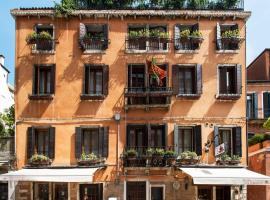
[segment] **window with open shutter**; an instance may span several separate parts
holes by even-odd
[[[264,92],[263,95],[263,107],[264,117],[265,119],[269,117],[270,115],[270,93],[268,92]]]
[[[193,144],[194,146],[193,151],[195,151],[197,155],[202,155],[202,142],[201,129],[201,125],[196,125],[194,128]]]
[[[82,131],[81,127],[76,127],[75,130],[75,156],[77,159],[81,158],[82,150]]]
[[[29,160],[34,153],[34,144],[35,146],[34,142],[35,144],[34,137],[35,139],[34,132],[34,127],[28,127],[27,132],[27,157]]]
[[[232,140],[233,138],[233,155],[237,155],[241,157],[242,157],[242,140],[241,127],[235,127],[233,128],[233,132],[232,136],[233,134]]]
[[[203,94],[202,93],[202,66],[201,64],[197,64],[196,67],[196,80],[197,86],[196,90],[197,88],[196,93],[199,95]]]
[[[52,159],[56,158],[55,157],[55,127],[50,127],[49,130],[49,157]]]
[[[173,65],[172,68],[172,79],[173,93],[174,95],[178,95],[179,93],[179,75],[178,77],[179,71],[179,66],[177,65]]]

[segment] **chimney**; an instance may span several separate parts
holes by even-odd
[[[4,66],[5,62],[4,64],[5,58],[3,55],[0,55],[0,64]]]

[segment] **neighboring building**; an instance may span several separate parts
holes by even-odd
[[[5,57],[2,55],[0,55],[0,88],[1,86],[0,95],[0,113],[3,112],[8,108],[14,104],[14,88],[8,82],[8,76],[10,72],[9,71],[5,66]]]
[[[256,144],[252,146],[249,147],[249,169],[255,172],[270,176],[270,141],[268,140],[262,143]],[[269,200],[270,198],[270,186],[268,185],[266,186],[248,186],[248,200],[256,200],[260,199],[261,200]]]
[[[54,18],[54,10],[46,8],[23,8],[10,11],[16,20],[16,88],[15,93],[17,166],[19,170],[0,177],[4,180],[17,181],[16,192],[16,199],[63,199],[150,200],[227,199],[246,199],[246,184],[266,184],[269,178],[250,172],[244,168],[247,164],[246,111],[246,65],[246,46],[244,42],[221,39],[222,34],[227,30],[240,30],[240,38],[245,38],[247,20],[251,14],[240,9],[227,11],[205,10],[190,11],[180,10],[76,10],[67,18]],[[159,152],[172,149],[179,154],[187,150],[195,152],[202,157],[199,164],[181,164],[171,167],[169,157],[162,157],[155,154],[150,158],[150,148],[159,148]],[[228,155],[239,155],[242,163],[238,166],[216,166],[215,147],[222,152],[222,143]],[[53,40],[44,41],[28,38],[28,45],[25,39],[34,29],[38,34],[45,30]],[[187,29],[192,32],[201,31],[204,39],[196,38],[181,38],[182,31]],[[52,164],[44,159],[41,164],[30,160],[35,154],[42,154],[52,159]],[[93,159],[87,163],[82,160],[84,153],[98,155],[102,160]],[[143,33],[148,32],[162,32],[164,37],[149,37]],[[156,58],[156,64],[147,61]],[[165,38],[166,32],[170,35],[170,40]]]
[[[251,136],[257,133],[265,133],[270,131],[263,128],[263,124],[270,115],[270,49],[266,49],[247,67],[247,106],[248,128],[248,132],[250,136]]]

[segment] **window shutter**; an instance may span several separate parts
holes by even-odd
[[[103,199],[103,185],[101,182],[99,185],[98,183],[98,188],[99,198],[97,199]]]
[[[240,155],[238,156],[242,157],[242,144],[241,131],[241,127],[234,127],[233,130],[233,155]]]
[[[28,127],[27,132],[27,159],[30,159],[31,157],[35,152],[34,153],[35,141],[35,132],[34,127]]]
[[[236,67],[237,73],[237,79],[236,83],[237,85],[236,86],[237,90],[237,94],[242,94],[242,72],[241,65],[238,64]]]
[[[102,143],[102,149],[101,153],[102,151],[102,156],[103,158],[107,158],[108,157],[109,145],[109,127],[101,127],[103,128],[99,128],[101,129],[100,136],[102,135],[102,137],[103,135],[102,140],[98,141]]]
[[[180,39],[179,41],[180,37],[180,26],[179,25],[175,25],[174,28],[174,35],[175,49],[178,50],[180,49]]]
[[[220,127],[216,126],[214,128],[214,147],[217,147],[219,144],[219,128]]]
[[[84,37],[87,32],[86,27],[86,25],[82,23],[80,23],[79,27],[80,25],[79,30],[79,37],[80,39]]]
[[[90,65],[85,65],[84,71],[84,75],[83,88],[83,94],[89,94],[89,83],[90,69]]]
[[[269,97],[268,92],[264,92],[263,95],[263,106],[264,118],[267,118],[268,117],[269,105]]]
[[[219,23],[217,23],[216,30],[216,40],[217,50],[221,50],[222,49],[221,36],[221,28]]]
[[[49,130],[49,157],[50,159],[54,159],[55,157],[55,127],[50,127]]]
[[[175,65],[173,65],[172,68],[172,81],[173,93],[174,95],[178,95],[179,93],[179,66]]]
[[[103,93],[106,97],[108,95],[109,85],[109,67],[108,65],[104,65],[103,68]]]
[[[193,139],[194,149],[197,154],[198,155],[202,155],[202,146],[201,131],[201,125],[198,125],[194,127],[194,135]]]
[[[108,25],[106,24],[104,25],[103,26],[103,30],[104,36],[105,38],[103,39],[105,39],[103,49],[104,47],[104,50],[108,48],[108,32],[109,34]]]
[[[227,70],[225,66],[219,66],[218,69],[218,87],[217,85],[218,89],[218,94],[225,94],[227,93],[226,78],[227,80],[226,76],[226,72]]]
[[[148,139],[147,137],[148,141],[148,146],[152,147],[151,142],[152,138],[151,125],[149,124],[147,125],[148,135]]]
[[[258,117],[258,94],[256,93],[254,93],[253,99],[254,101],[253,113],[254,111],[253,116],[256,120]]]
[[[192,31],[198,31],[199,29],[199,23],[197,23],[192,26]]]
[[[38,90],[38,66],[34,65],[33,70],[32,85],[32,94],[37,94],[38,92],[37,88]]]
[[[82,128],[80,127],[76,127],[75,130],[75,156],[78,160],[79,159],[81,158],[82,150]]]
[[[164,126],[164,142],[166,149],[168,145],[168,126],[166,123]]]
[[[197,64],[196,70],[197,74],[196,76],[197,82],[197,91],[196,91],[198,95],[201,95],[202,93],[202,66],[201,64]]]
[[[179,126],[175,124],[174,127],[174,146],[176,154],[179,155],[179,143],[178,145],[179,139]]]
[[[55,75],[56,71],[55,67],[56,69],[55,65],[52,65],[51,68],[51,78],[50,89],[50,93],[53,94],[55,93]]]

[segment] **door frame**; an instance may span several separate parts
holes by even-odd
[[[163,200],[165,200],[165,195],[166,197],[165,192],[166,191],[165,188],[166,188],[165,184],[156,184],[152,183],[151,185],[150,183],[149,190],[149,200],[151,200],[152,196],[151,195],[151,189],[155,187],[158,188],[163,188]]]

